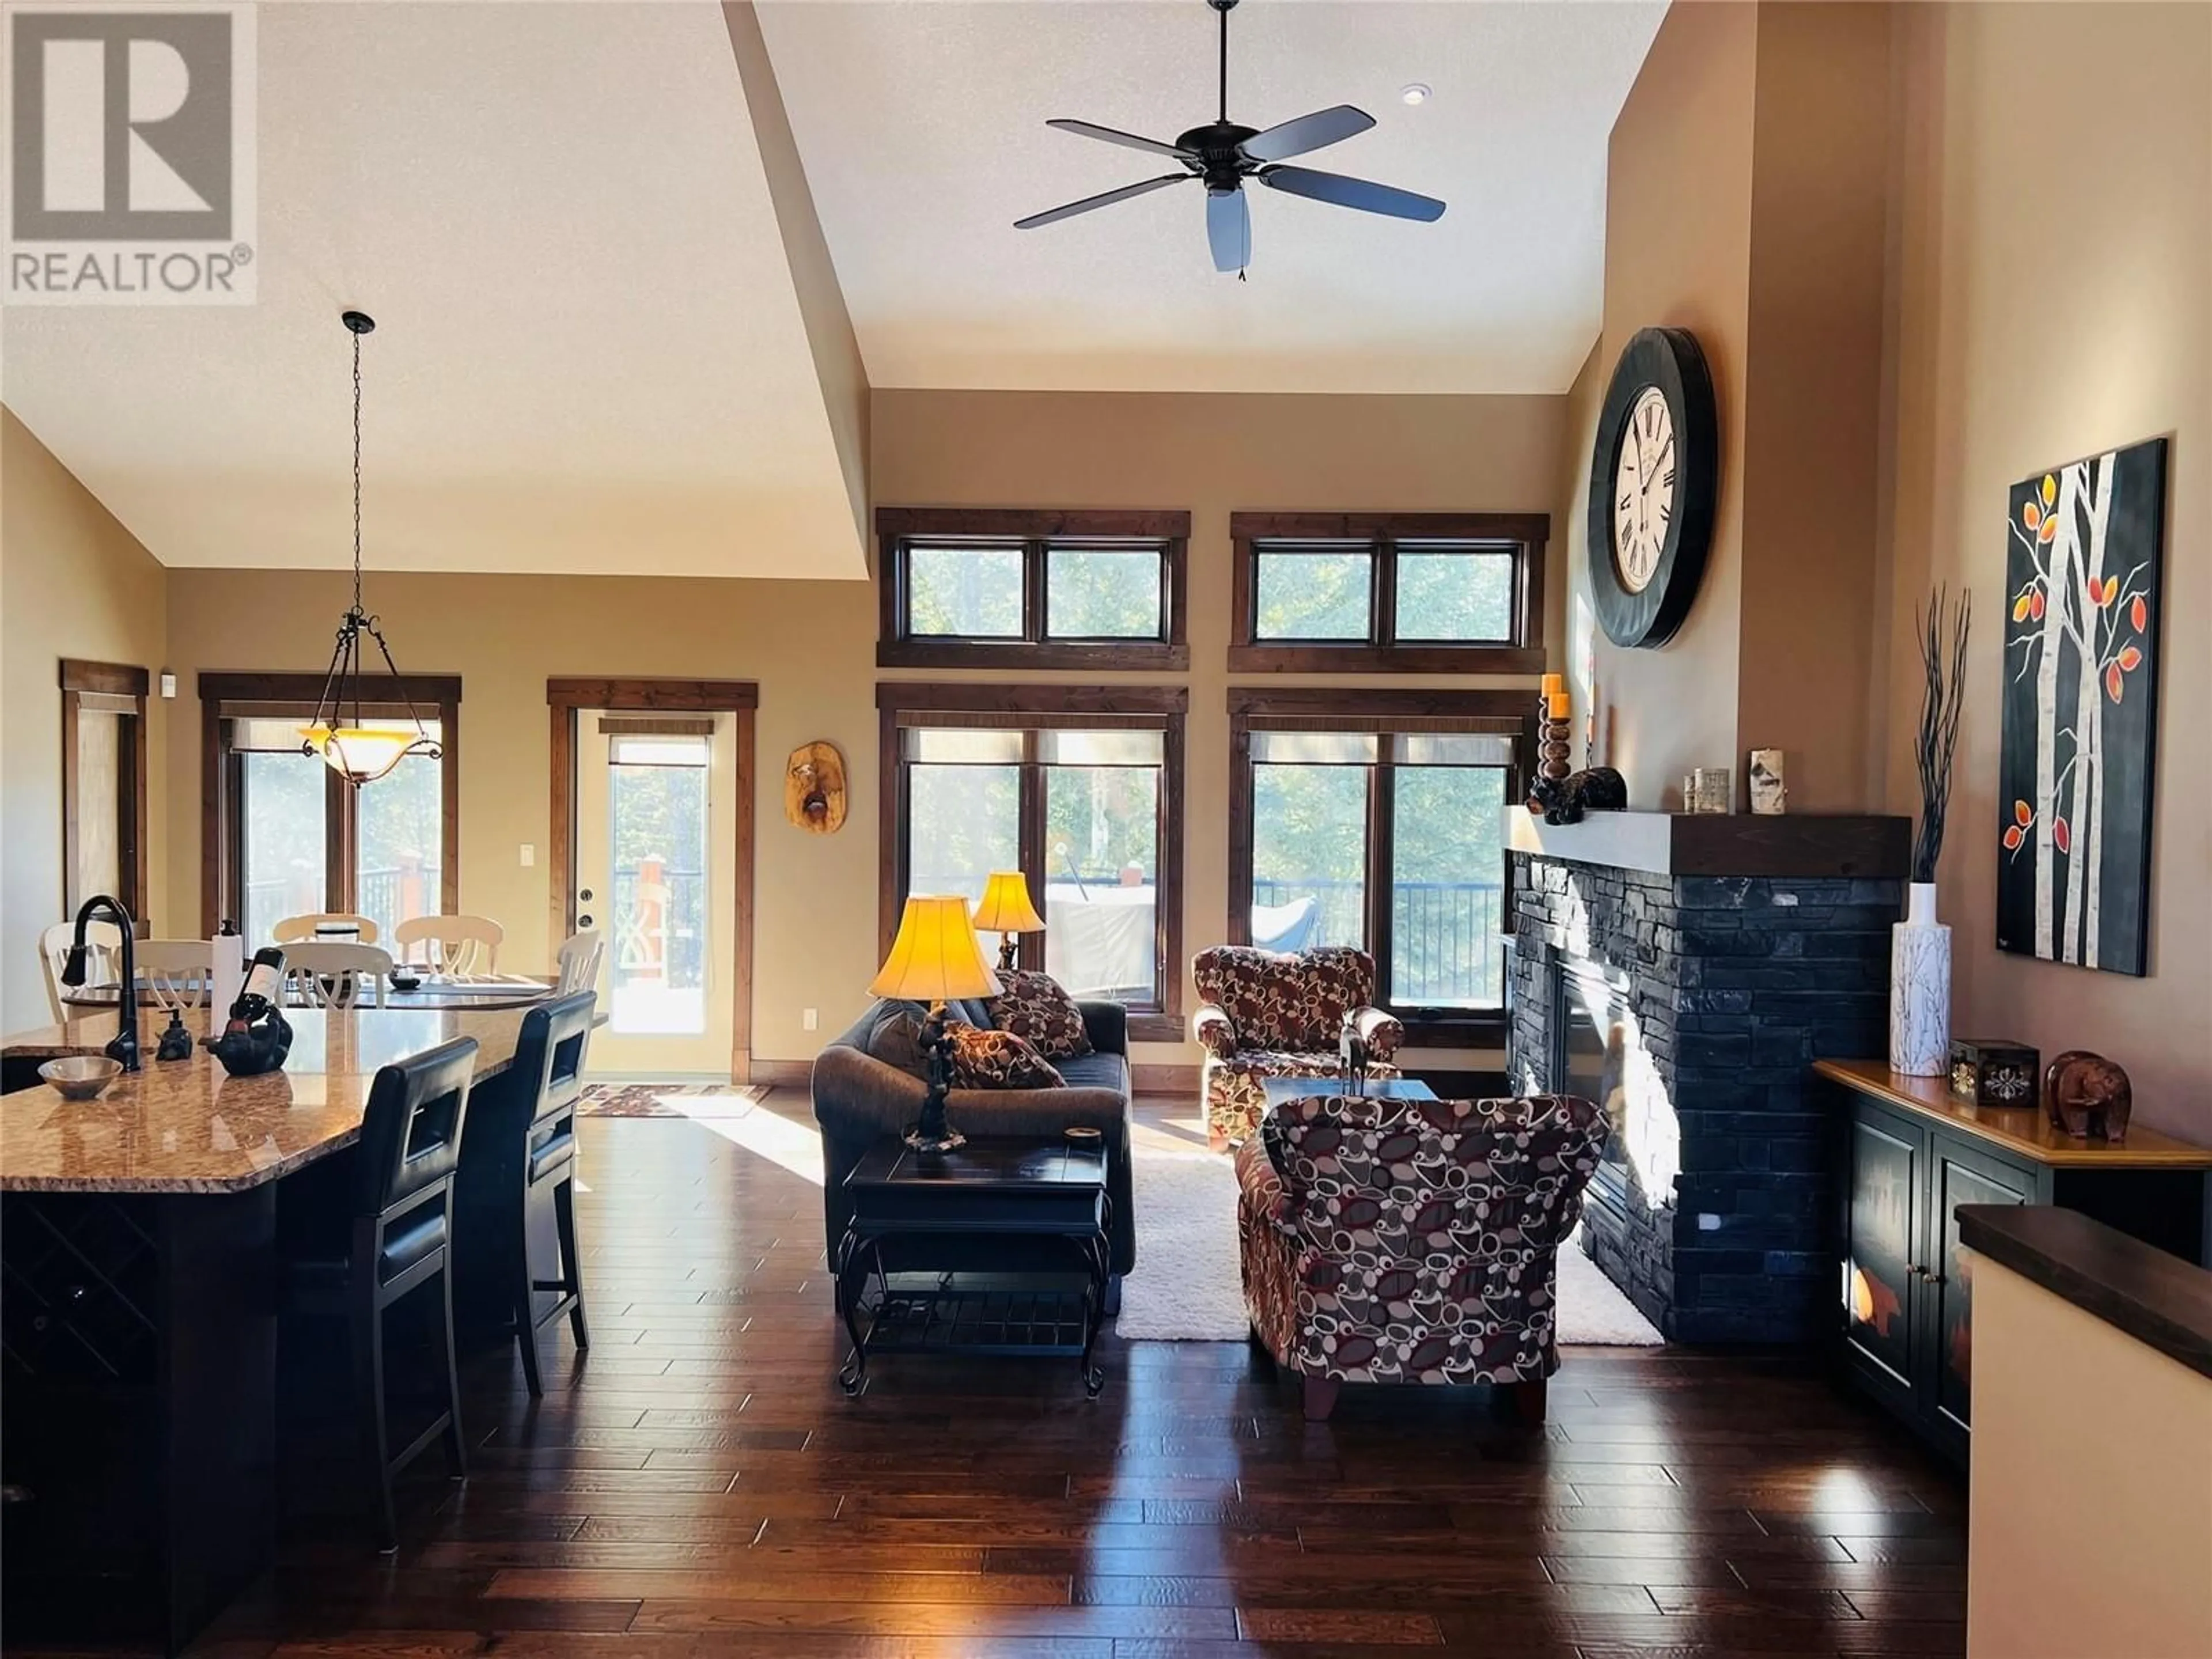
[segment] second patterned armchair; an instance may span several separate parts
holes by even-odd
[[[1368,1048],[1373,1076],[1398,1076],[1391,1060],[1404,1041],[1404,1027],[1396,1018],[1370,1005],[1376,981],[1374,960],[1364,951],[1340,945],[1282,954],[1247,946],[1218,946],[1201,951],[1194,958],[1193,974],[1200,1004],[1193,1018],[1193,1036],[1206,1050],[1202,1077],[1210,1143],[1218,1150],[1250,1137],[1266,1108],[1263,1079],[1268,1077],[1331,1077],[1340,1071],[1340,1028],[1347,1013],[1357,1018]]]
[[[1576,1224],[1608,1132],[1599,1109],[1580,1097],[1541,1096],[1518,1099],[1459,1101],[1310,1097],[1279,1104],[1236,1156],[1242,1281],[1254,1334],[1278,1363],[1302,1377],[1307,1418],[1325,1420],[1344,1382],[1504,1385],[1513,1389],[1523,1420],[1542,1420],[1547,1379],[1556,1366],[1556,1254]]]

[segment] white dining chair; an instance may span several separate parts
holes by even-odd
[[[384,1007],[394,962],[390,953],[379,946],[363,944],[307,941],[287,946],[284,969],[286,1000],[290,1006],[343,1009],[365,1006]]]
[[[367,916],[348,913],[309,913],[283,918],[271,927],[271,942],[288,946],[296,943],[313,941],[353,943],[374,945],[379,941],[380,931],[376,923]],[[356,930],[354,938],[337,939],[328,934],[319,934],[319,929],[349,927]]]
[[[134,950],[135,965],[145,989],[160,1008],[170,1012],[205,1006],[212,992],[213,945],[209,939],[148,939],[137,942]]]
[[[65,1022],[70,1012],[64,1004],[61,976],[76,936],[73,922],[61,922],[49,927],[40,935],[40,957],[54,1022],[58,1024]],[[90,951],[87,965],[87,982],[110,983],[118,972],[121,931],[112,922],[94,921],[87,927],[86,939]]]
[[[498,950],[504,939],[504,927],[489,917],[462,913],[413,918],[399,922],[392,932],[398,959],[403,963],[420,963],[433,972],[457,978],[489,976],[496,974]]]
[[[561,945],[557,956],[556,996],[565,996],[578,991],[596,989],[605,951],[605,938],[595,930],[587,930],[571,936]]]

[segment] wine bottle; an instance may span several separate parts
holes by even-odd
[[[263,1019],[281,1002],[285,955],[281,948],[271,945],[257,951],[247,967],[243,985],[229,1009],[226,1031],[244,1031]]]

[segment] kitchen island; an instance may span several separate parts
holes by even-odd
[[[272,1559],[276,1518],[276,1208],[282,1181],[352,1146],[376,1069],[463,1035],[479,1042],[477,1082],[506,1071],[514,1053],[523,1012],[288,1011],[295,1037],[283,1071],[233,1079],[201,1048],[180,1062],[151,1059],[165,1014],[140,1013],[145,1065],[92,1102],[70,1103],[47,1085],[20,1086],[45,1058],[99,1052],[117,1030],[112,1009],[0,1040],[7,1092],[0,1103],[0,1453],[9,1499],[0,1516],[1,1618],[12,1638],[138,1639],[175,1653]],[[197,1039],[209,1015],[185,1015]]]

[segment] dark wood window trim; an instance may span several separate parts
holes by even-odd
[[[1550,519],[1543,514],[1242,513],[1231,514],[1231,530],[1234,548],[1231,641],[1227,665],[1231,672],[1528,673],[1544,670],[1544,569]],[[1514,618],[1510,642],[1459,645],[1435,641],[1395,642],[1398,542],[1419,539],[1464,540],[1510,545],[1515,556]],[[1266,641],[1258,638],[1257,598],[1260,544],[1271,540],[1358,543],[1374,555],[1369,637],[1364,642]]]
[[[900,728],[927,717],[1006,729],[1051,729],[1116,719],[1163,732],[1156,935],[1162,1001],[1158,1009],[1132,1007],[1128,1023],[1132,1040],[1175,1042],[1183,1040],[1183,800],[1188,692],[1184,687],[879,683],[879,955],[888,954],[903,903],[910,852],[900,773]],[[1044,820],[1041,801],[1023,812],[1022,866],[1038,893]],[[1021,938],[1018,959],[1024,967],[1042,969],[1044,944],[1041,934]]]
[[[676,713],[734,713],[738,777],[736,781],[735,867],[732,1081],[752,1080],[751,1037],[755,952],[756,734],[758,688],[754,682],[626,678],[548,678],[547,694],[550,722],[550,811],[547,861],[550,938],[556,945],[575,930],[574,872],[578,713],[583,708]]]
[[[893,668],[1134,671],[1176,671],[1188,669],[1188,551],[1191,515],[1187,511],[880,507],[876,514],[879,615],[878,667]],[[908,541],[936,538],[971,538],[1022,542],[1024,557],[1023,639],[1000,641],[908,637],[904,605]],[[1163,638],[1091,641],[1055,638],[1051,633],[1046,603],[1048,550],[1054,543],[1089,539],[1161,544]]]
[[[242,844],[237,836],[242,774],[229,748],[229,720],[251,717],[310,719],[326,683],[324,673],[202,672],[198,679],[202,727],[201,922],[203,933],[211,936],[222,919],[242,915]],[[450,914],[459,909],[459,791],[461,677],[444,675],[362,675],[363,712],[373,717],[404,716],[410,708],[441,721],[441,908]],[[345,784],[332,772],[326,781],[326,897],[331,909],[345,909],[354,879],[352,816]]]
[[[1534,735],[1534,696],[1524,690],[1361,690],[1328,688],[1270,690],[1231,687],[1228,691],[1231,741],[1229,809],[1229,940],[1234,944],[1250,944],[1250,900],[1254,875],[1254,769],[1251,738],[1254,731],[1338,730],[1393,734],[1498,729],[1499,722],[1514,722],[1515,763],[1506,772],[1506,801],[1522,799]],[[1392,920],[1390,884],[1383,878],[1392,831],[1392,791],[1371,786],[1368,793],[1366,915],[1369,951],[1376,957],[1381,1001],[1406,1024],[1409,1047],[1487,1046],[1504,1039],[1507,1023],[1505,1010],[1462,1011],[1394,1007],[1389,992]],[[1510,862],[1501,897],[1501,918],[1512,915]]]
[[[59,665],[62,715],[62,792],[64,812],[64,895],[66,915],[71,916],[91,894],[81,890],[78,872],[84,812],[79,771],[79,724],[85,713],[112,714],[126,720],[118,775],[118,866],[121,890],[115,894],[143,932],[149,931],[149,872],[147,702],[150,678],[145,667],[62,658]]]

